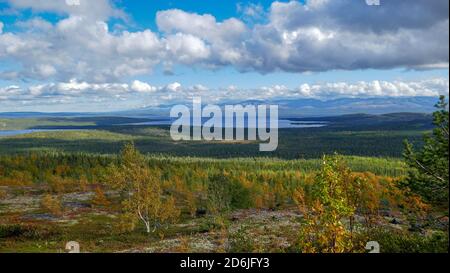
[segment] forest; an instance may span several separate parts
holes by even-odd
[[[448,106],[442,96],[433,115],[418,115],[358,116],[335,118],[326,128],[280,129],[280,148],[275,153],[257,154],[257,144],[251,142],[235,143],[171,143],[165,126],[114,126],[109,119],[45,120],[14,121],[15,129],[70,127],[75,130],[43,132],[0,138],[0,252],[66,252],[66,242],[78,241],[82,252],[194,252],[368,253],[367,243],[376,241],[384,253],[448,252]]]
[[[420,146],[422,142],[422,135],[433,130],[432,116],[425,114],[403,113],[377,116],[373,115],[349,115],[338,117],[316,118],[312,120],[327,122],[327,126],[316,128],[279,128],[279,145],[277,151],[266,153],[260,153],[256,142],[246,141],[228,143],[224,142],[192,141],[175,142],[171,139],[168,126],[159,125],[153,126],[134,125],[144,121],[156,121],[152,119],[113,117],[82,117],[78,118],[68,117],[30,119],[6,118],[0,119],[0,123],[5,125],[4,130],[51,130],[7,137],[2,138],[0,129],[0,154],[16,154],[34,152],[54,152],[104,154],[118,154],[125,143],[133,141],[138,149],[145,154],[172,156],[193,157],[229,158],[244,157],[265,157],[285,159],[315,159],[320,158],[325,154],[339,153],[345,155],[398,158],[402,158],[403,148],[403,142],[406,138],[412,143]],[[311,119],[288,118],[293,122],[310,122]]]

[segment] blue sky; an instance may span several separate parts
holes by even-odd
[[[382,1],[379,7],[367,6],[365,0],[253,1],[216,0],[138,1],[78,0],[80,5],[73,5],[77,0],[0,0],[0,111],[57,111],[68,109],[75,111],[137,108],[187,100],[194,95],[204,96],[206,101],[215,102],[227,99],[296,99],[307,98],[330,99],[344,97],[405,96],[432,96],[448,93],[448,0]]]

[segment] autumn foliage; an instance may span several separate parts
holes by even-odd
[[[134,229],[136,223],[140,221],[145,225],[147,233],[153,232],[167,225],[176,221],[180,213],[174,198],[170,196],[164,196],[161,183],[160,174],[157,170],[150,169],[144,157],[137,151],[132,143],[125,145],[120,156],[120,163],[110,167],[109,182],[114,189],[121,191],[122,201],[122,208],[123,214],[121,219],[130,222],[128,229]]]
[[[383,211],[405,210],[409,213],[415,213],[417,217],[425,212],[428,208],[418,196],[402,190],[398,187],[398,182],[388,178],[381,178],[369,173],[354,173],[346,166],[345,161],[340,155],[323,157],[323,166],[312,182],[294,191],[293,198],[304,218],[304,225],[299,233],[298,247],[301,252],[312,253],[337,253],[352,252],[356,249],[363,249],[354,240],[355,233],[357,228],[368,229],[376,225],[377,221],[381,219]],[[364,221],[356,221],[362,217]]]

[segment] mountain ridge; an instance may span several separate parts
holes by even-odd
[[[255,105],[259,104],[272,104],[279,105],[279,117],[312,117],[335,116],[361,113],[383,115],[383,114],[408,112],[415,113],[430,113],[435,110],[434,106],[437,100],[435,97],[378,97],[376,98],[340,98],[328,100],[312,99],[313,98],[297,99],[257,100],[251,99],[243,101],[235,101],[231,100],[218,104],[222,106],[229,104]],[[175,104],[167,104],[154,107],[147,107],[117,111],[95,112],[55,112],[51,113],[45,112],[17,111],[19,112],[0,112],[0,117],[7,118],[67,117],[98,116],[117,116],[142,117],[146,116],[154,118],[165,118],[169,117],[170,110]],[[185,103],[189,108],[193,103]]]

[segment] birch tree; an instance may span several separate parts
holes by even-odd
[[[147,233],[155,232],[156,230],[176,221],[180,215],[180,211],[176,206],[175,200],[172,196],[165,197],[161,187],[159,172],[150,168],[143,155],[135,149],[133,142],[125,145],[120,155],[118,164],[110,167],[109,181],[116,189],[120,190],[122,198],[122,207],[124,219],[131,222],[130,229],[135,228],[135,223],[141,221],[144,225]]]

